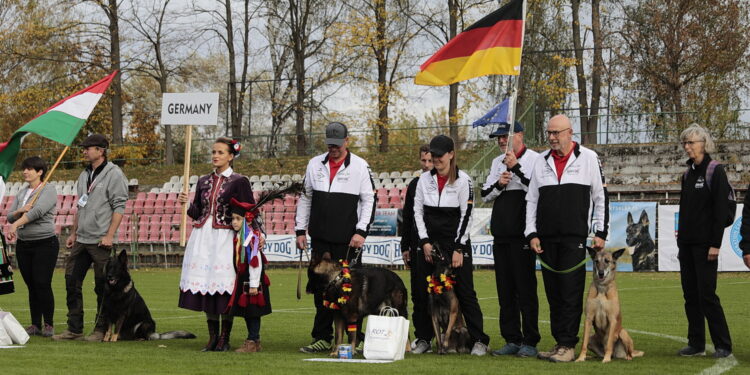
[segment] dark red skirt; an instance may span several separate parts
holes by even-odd
[[[231,297],[231,294],[227,292],[220,294],[204,295],[200,293],[194,293],[187,291],[180,291],[179,298],[178,307],[195,311],[201,311],[210,314],[224,314]]]

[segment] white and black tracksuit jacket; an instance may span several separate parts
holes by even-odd
[[[554,160],[551,154],[552,150],[545,151],[535,162],[526,198],[527,204],[525,234],[528,240],[536,237],[553,240],[585,239],[591,231],[598,237],[606,240],[608,231],[608,210],[605,183],[598,156],[594,151],[576,144],[566,164],[559,183]]]
[[[418,180],[414,201],[414,217],[420,240],[420,246],[433,241],[448,242],[452,244],[453,248],[447,250],[462,250],[464,254],[470,254],[469,231],[471,227],[471,218],[473,203],[473,191],[472,180],[465,172],[458,170],[458,177],[453,184],[447,183],[440,194],[437,179],[437,169],[422,173]]]
[[[500,186],[498,181],[503,172],[508,171],[507,167],[503,162],[506,155],[502,154],[493,160],[487,179],[481,191],[482,200],[486,203],[494,200],[490,226],[491,234],[497,238],[519,238],[524,237],[526,203],[525,199],[533,167],[539,153],[526,148],[517,160],[517,164],[510,170],[513,174],[509,183],[504,187]]]
[[[297,235],[303,235],[308,231],[311,238],[339,244],[349,243],[355,233],[366,237],[374,218],[375,206],[375,188],[370,168],[365,160],[353,154],[349,151],[344,162],[331,183],[328,153],[313,157],[308,164],[304,180],[304,191],[299,200],[297,206],[295,231]]]

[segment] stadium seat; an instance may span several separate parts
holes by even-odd
[[[154,212],[155,200],[151,199],[147,199],[144,203],[143,209],[143,213],[146,214],[153,214]]]
[[[292,181],[298,182],[296,181],[301,181],[303,180],[303,176],[299,174],[293,174],[292,177]]]
[[[180,176],[179,176],[173,175],[175,176],[171,176],[169,182],[173,184],[179,184],[180,182]]]

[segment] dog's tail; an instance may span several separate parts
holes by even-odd
[[[645,352],[638,350],[633,350],[632,355],[632,357],[643,357],[645,353]]]
[[[178,339],[193,339],[197,337],[194,334],[187,331],[181,330],[176,331],[171,331],[163,333],[152,333],[148,340],[157,340]]]

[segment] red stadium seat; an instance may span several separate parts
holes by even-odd
[[[165,202],[164,209],[164,213],[167,214],[173,214],[177,212],[180,212],[180,206],[177,200],[175,199],[167,199]]]
[[[133,213],[133,208],[135,201],[133,200],[127,200],[126,202],[125,209],[124,213],[129,215]]]
[[[144,203],[143,209],[143,213],[148,214],[153,214],[154,212],[155,200],[151,199],[147,199]]]
[[[136,200],[145,200],[146,198],[146,193],[144,192],[138,192],[136,196]]]
[[[400,196],[400,192],[398,188],[393,188],[389,190],[388,195],[390,197],[398,197]]]
[[[150,192],[146,194],[146,200],[156,200],[157,196],[157,193],[151,192]]]

